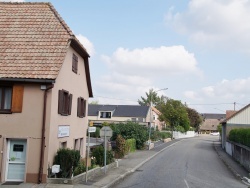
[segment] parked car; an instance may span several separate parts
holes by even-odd
[[[218,132],[214,132],[210,133],[210,135],[217,136],[221,133]]]

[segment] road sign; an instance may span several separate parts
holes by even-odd
[[[108,126],[105,126],[101,128],[100,131],[100,137],[106,137],[104,136],[108,137],[112,137],[113,133],[112,129]]]
[[[96,132],[96,127],[88,127],[88,131],[89,133],[94,132]]]

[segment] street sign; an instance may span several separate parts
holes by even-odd
[[[101,128],[100,131],[100,137],[106,137],[104,136],[108,137],[112,137],[113,133],[112,129],[108,126],[105,126]]]
[[[89,133],[96,132],[96,127],[88,127],[88,131]]]

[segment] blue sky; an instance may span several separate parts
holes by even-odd
[[[227,110],[233,110],[236,101],[235,109],[238,110],[249,103],[250,89],[250,78],[249,74],[250,68],[250,0],[186,0],[128,0],[124,1],[110,0],[103,1],[97,0],[49,0],[74,33],[86,48],[91,56],[90,61],[90,66],[92,85],[94,96],[90,101],[97,101],[101,104],[138,104],[137,100],[152,88],[156,90],[168,87],[168,90],[158,92],[159,95],[164,95],[174,99],[179,100],[201,113],[223,113]],[[31,0],[25,2],[36,2]]]

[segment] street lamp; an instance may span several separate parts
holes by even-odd
[[[148,150],[150,150],[151,139],[150,141],[151,137],[150,139],[151,135],[152,120],[152,98],[153,92],[156,92],[155,93],[159,91],[166,90],[169,88],[164,88],[162,89],[156,90],[156,91],[152,91],[151,95],[150,96],[150,118],[149,133],[149,137],[148,141],[149,147],[148,145]]]

